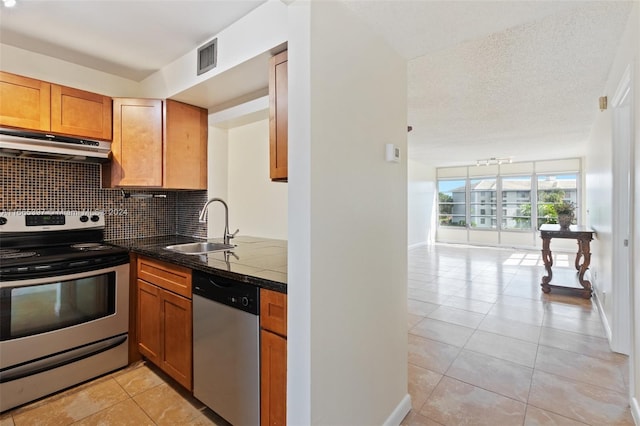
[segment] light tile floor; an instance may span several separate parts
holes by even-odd
[[[628,371],[627,357],[610,352],[596,307],[592,301],[565,294],[542,295],[538,284],[544,272],[539,252],[447,245],[435,245],[409,251],[408,307],[409,311],[409,387],[413,408],[402,425],[485,425],[498,426],[521,425],[633,425],[626,395]],[[139,363],[126,369],[0,415],[0,426],[21,425],[221,425],[227,424],[152,366]]]
[[[229,425],[225,421],[192,397],[171,379],[155,368],[142,361],[127,368],[41,400],[15,409],[0,416],[0,426],[49,426],[78,425],[87,426],[110,425],[118,426],[187,425],[203,426],[210,425]]]
[[[526,425],[633,425],[627,398],[628,358],[611,351],[594,301],[584,299],[563,291],[544,295],[538,286],[545,271],[539,252],[453,245],[437,244],[409,251],[408,297],[409,355],[409,391],[412,398],[412,410],[404,420],[403,425]],[[569,266],[574,255],[559,253],[553,265],[563,264]]]

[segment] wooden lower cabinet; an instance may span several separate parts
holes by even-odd
[[[188,278],[188,292],[181,290],[190,296],[191,288],[191,277],[189,269],[143,258],[139,258],[137,268],[138,272],[137,287],[137,345],[140,353],[187,389],[192,390],[192,299],[166,289],[157,284],[163,283],[170,277],[174,277],[179,289],[184,284],[184,280]],[[153,283],[139,278],[143,276],[154,282]],[[140,271],[149,271],[151,266],[151,273]]]
[[[164,290],[161,294],[161,322],[160,333],[162,341],[161,359],[160,366],[164,371],[188,389],[192,390],[192,301]]]
[[[287,340],[286,336],[287,318],[287,298],[286,294],[264,289],[260,290],[260,321],[261,329],[260,333],[261,349],[261,426],[267,426],[286,425],[287,371]]]
[[[287,359],[287,339],[274,333],[262,329],[260,333],[261,341],[261,425],[286,425],[286,381]]]
[[[160,365],[161,339],[160,329],[161,321],[161,309],[162,303],[160,298],[160,294],[163,290],[156,286],[149,284],[141,280],[137,280],[137,286],[138,290],[137,295],[137,313],[138,317],[137,330],[138,348],[140,353],[156,365]]]

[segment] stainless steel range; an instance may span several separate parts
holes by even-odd
[[[105,221],[103,212],[68,212],[37,212],[26,214],[0,212],[0,411],[4,411],[127,365],[128,360],[129,258],[127,250],[103,243]]]

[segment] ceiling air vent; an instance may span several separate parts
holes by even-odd
[[[198,48],[197,55],[197,75],[207,72],[216,67],[217,57],[217,38]]]

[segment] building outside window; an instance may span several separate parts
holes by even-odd
[[[503,212],[502,219],[502,229],[507,230],[531,230],[532,223],[531,220],[531,194],[532,176],[523,176],[519,177],[501,177],[501,196]]]
[[[470,225],[473,228],[495,228],[497,224],[496,211],[497,211],[496,182],[495,178],[470,179],[470,193],[469,197]]]
[[[439,197],[438,204],[438,222],[440,226],[445,226],[466,227],[466,178],[459,180],[438,180],[438,193]]]

